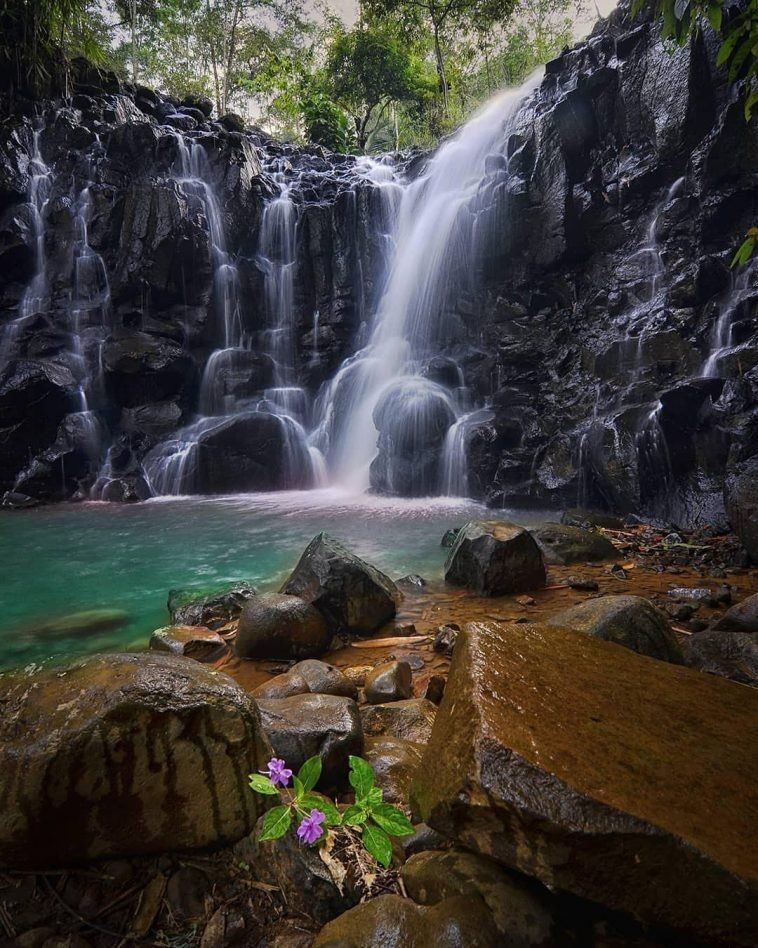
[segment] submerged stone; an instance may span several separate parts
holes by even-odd
[[[396,612],[397,588],[390,578],[346,549],[341,544],[326,533],[320,533],[309,544],[291,575],[282,587],[281,592],[298,596],[311,603],[323,614],[331,630],[360,634],[371,633],[393,618]]]
[[[548,625],[577,630],[589,635],[615,643],[643,655],[682,665],[684,660],[680,646],[666,618],[647,600],[639,596],[605,596],[586,601],[562,611],[546,620]]]
[[[41,623],[36,624],[28,630],[39,637],[60,638],[94,635],[101,632],[117,629],[127,625],[130,620],[129,614],[123,610],[113,609],[98,609],[84,611],[67,615]]]
[[[523,527],[500,521],[471,521],[461,528],[445,564],[445,581],[453,585],[463,586],[485,595],[493,596],[528,591],[545,585],[546,576],[542,554],[534,539]]]
[[[704,939],[750,946],[758,936],[758,860],[753,840],[758,801],[758,696],[753,691],[667,663],[656,662],[579,632],[538,626],[471,623],[456,646],[446,693],[413,788],[422,820],[469,848],[536,878],[548,885]]]
[[[105,655],[34,675],[14,674],[0,679],[0,792],[4,804],[0,813],[0,866],[44,868],[95,859],[208,847],[236,841],[251,830],[259,814],[259,801],[247,786],[246,775],[262,768],[270,753],[254,702],[227,676],[168,654],[149,653]]]

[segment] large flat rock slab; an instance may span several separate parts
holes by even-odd
[[[261,769],[271,754],[255,704],[232,679],[186,658],[150,652],[138,654],[104,655],[34,674],[21,673],[0,677],[0,866],[42,868],[104,858],[209,847],[238,840],[251,831],[260,812],[260,800],[249,790],[248,775]]]
[[[540,879],[543,883],[704,939],[736,945],[753,945],[758,939],[758,697],[752,689],[641,655],[579,632],[543,626],[470,623],[458,639],[445,694],[413,790],[423,821],[467,847]]]

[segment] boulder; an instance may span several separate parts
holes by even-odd
[[[750,596],[728,609],[726,613],[717,620],[713,627],[713,629],[750,634],[758,634],[758,593]]]
[[[173,396],[184,396],[196,370],[191,358],[181,345],[165,338],[142,332],[134,332],[107,339],[103,347],[102,358],[104,376],[109,395],[116,405],[136,407],[149,403],[171,400]]]
[[[297,596],[269,593],[251,598],[245,605],[240,616],[237,634],[234,645],[237,656],[248,659],[298,659],[321,655],[328,649],[332,636],[321,613],[313,606]]]
[[[610,541],[600,534],[574,526],[554,523],[547,523],[529,531],[542,552],[545,563],[549,565],[568,565],[576,562],[597,561],[615,558],[619,553]]]
[[[295,664],[287,673],[276,676],[254,690],[253,695],[257,698],[280,698],[306,693],[338,695],[356,700],[358,696],[358,688],[336,667],[314,659],[310,659]]]
[[[225,626],[238,618],[245,603],[257,594],[255,588],[245,583],[235,582],[203,591],[190,588],[171,590],[168,595],[167,608],[173,624],[185,626],[202,626],[215,630]]]
[[[418,906],[412,901],[396,895],[383,895],[355,907],[326,925],[315,939],[312,948],[410,948],[502,948],[502,941],[487,906],[480,899],[464,897],[446,899],[431,907]]]
[[[689,636],[685,644],[685,655],[687,663],[690,667],[737,682],[758,687],[758,636],[744,632],[724,630],[705,630]]]
[[[291,575],[282,587],[281,592],[298,596],[313,604],[324,616],[332,630],[358,634],[369,634],[393,618],[396,612],[397,588],[390,578],[351,553],[327,533],[320,533],[309,544]]]
[[[587,530],[598,527],[612,529],[624,529],[624,519],[607,512],[577,508],[572,508],[564,511],[561,516],[561,524],[581,528]]]
[[[414,784],[415,800],[424,822],[465,846],[556,888],[706,940],[743,945],[753,944],[758,934],[758,859],[752,840],[758,797],[758,693],[663,661],[657,662],[580,632],[533,625],[472,623],[466,627],[455,651],[445,696]]]
[[[276,840],[257,842],[261,832],[262,818],[256,828],[255,832],[235,845],[234,852],[237,858],[250,866],[256,879],[279,889],[286,903],[289,912],[303,915],[322,925],[349,909],[358,900],[347,893],[343,894],[335,883],[324,861],[320,858],[318,847],[302,845],[293,830]]]
[[[263,728],[273,747],[276,756],[285,760],[295,773],[309,757],[320,755],[323,765],[322,783],[327,786],[344,778],[348,770],[348,756],[361,754],[363,747],[363,731],[357,705],[351,699],[333,695],[301,694],[286,698],[257,700]]]
[[[680,646],[665,616],[643,597],[622,595],[618,596],[607,596],[591,599],[562,611],[547,620],[547,625],[573,629],[598,638],[610,641],[643,655],[682,665],[684,660]]]
[[[365,698],[369,704],[378,704],[402,700],[411,698],[412,692],[412,670],[407,661],[391,661],[378,666],[366,677],[364,688]]]
[[[0,864],[7,867],[51,867],[89,860],[206,847],[233,842],[250,832],[259,814],[259,801],[247,786],[247,775],[262,768],[270,753],[255,703],[227,676],[168,654],[150,653],[105,655],[36,674],[18,673],[0,680],[0,792],[6,804],[0,816]]]
[[[394,737],[379,736],[365,738],[363,757],[367,760],[374,770],[377,785],[383,790],[384,801],[406,807],[410,797],[411,786],[423,753],[423,746],[413,742]]]
[[[445,564],[445,581],[453,585],[463,586],[485,595],[492,596],[528,591],[545,585],[546,576],[542,553],[530,533],[518,525],[497,521],[471,521],[461,528]]]
[[[357,686],[346,677],[339,669],[332,665],[318,660],[310,659],[298,663],[291,668],[291,673],[301,676],[312,693],[338,695],[356,700],[358,696]]]
[[[407,894],[418,904],[433,905],[447,898],[458,896],[480,899],[486,903],[505,944],[514,948],[530,948],[541,945],[560,944],[548,894],[540,885],[507,870],[489,858],[457,849],[445,851],[427,851],[411,856],[400,871]]]
[[[361,716],[364,733],[368,736],[387,736],[424,744],[429,740],[437,709],[436,705],[424,698],[413,698],[386,704],[367,705],[361,708]]]
[[[214,662],[228,652],[228,645],[218,633],[207,628],[196,626],[169,626],[154,631],[151,636],[149,646],[151,650],[169,652],[175,655],[188,657],[203,662]]]

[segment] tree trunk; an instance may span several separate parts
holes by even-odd
[[[448,88],[445,73],[445,66],[440,41],[438,23],[433,23],[434,39],[434,45],[437,71],[440,91],[443,93],[443,97],[445,114],[449,115]]]
[[[137,56],[136,33],[136,21],[137,15],[136,0],[131,0],[130,5],[131,35],[131,49],[132,71],[132,81],[136,86],[137,80]]]

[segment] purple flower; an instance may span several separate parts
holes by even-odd
[[[279,785],[283,787],[287,786],[289,781],[292,776],[292,770],[286,768],[285,761],[281,759],[273,758],[267,764],[269,778],[275,786]]]
[[[323,829],[322,824],[326,818],[324,813],[316,809],[312,809],[309,815],[302,820],[297,830],[297,835],[302,842],[309,844],[316,842],[323,835]]]

